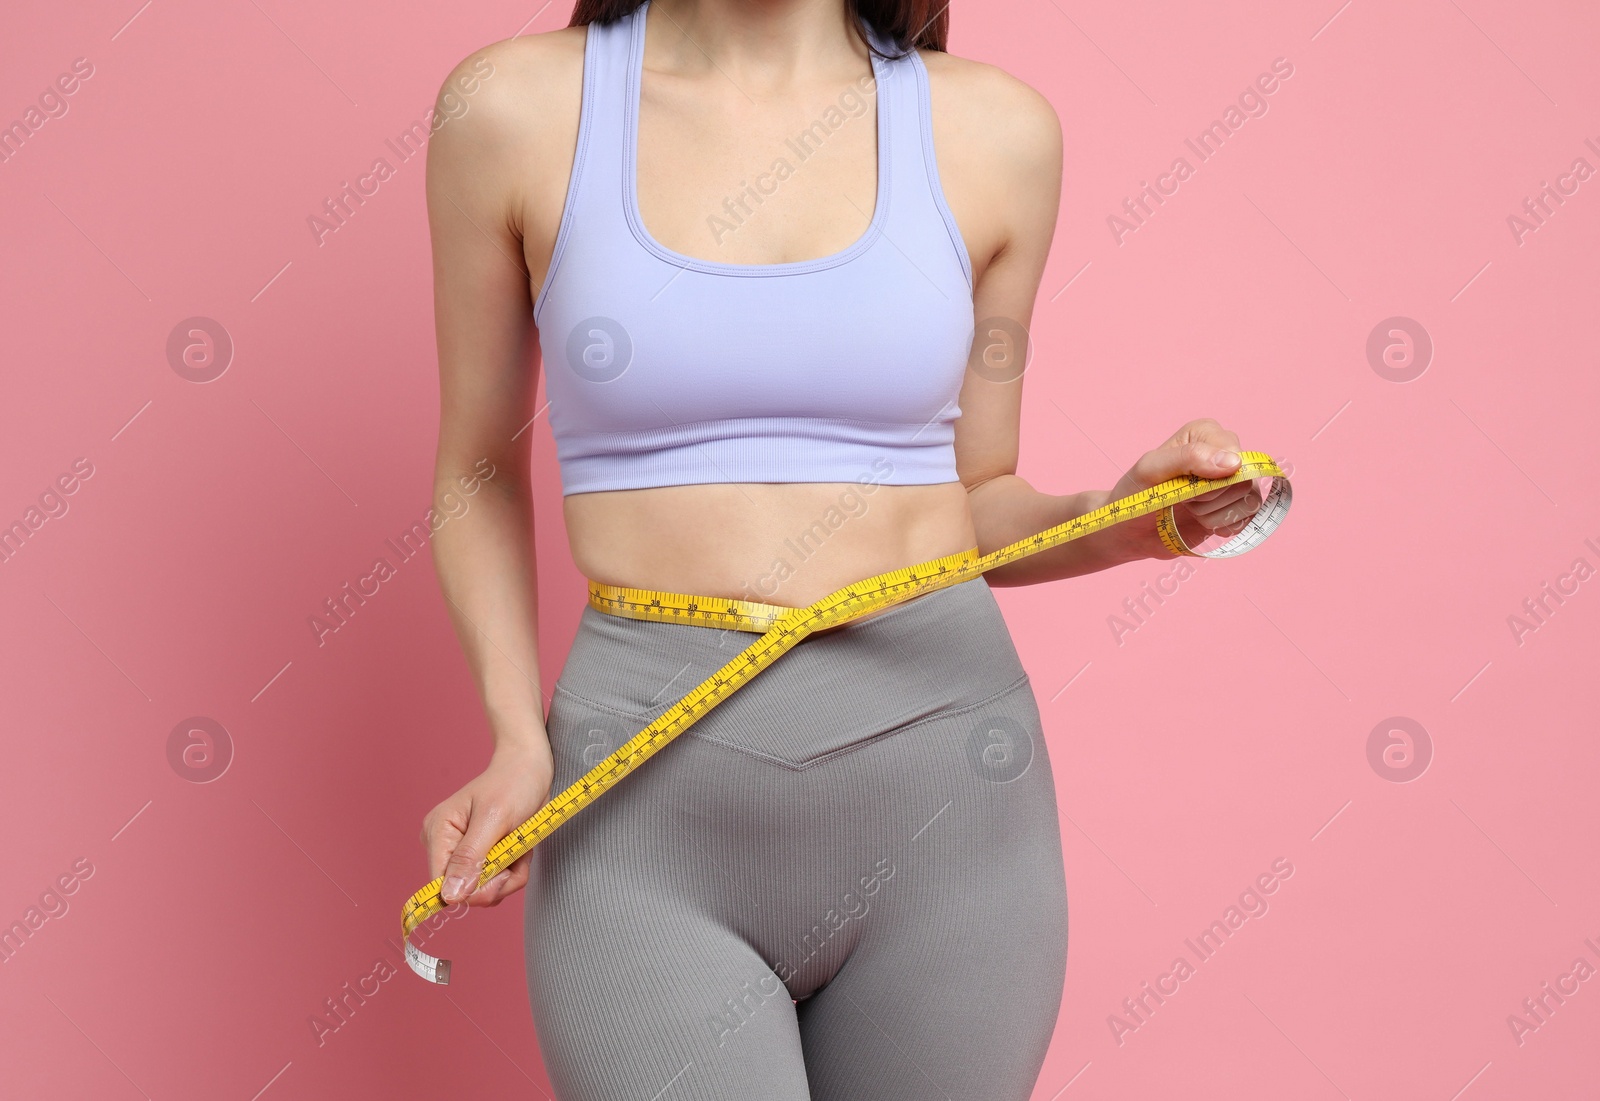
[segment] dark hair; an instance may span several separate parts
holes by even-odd
[[[903,52],[916,49],[946,52],[949,16],[949,0],[845,0],[857,33],[872,52],[885,56],[875,49],[860,25],[865,22],[896,43]],[[592,23],[610,23],[637,10],[644,0],[577,0],[568,27]],[[937,10],[930,12],[937,2]]]

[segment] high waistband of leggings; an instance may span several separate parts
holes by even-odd
[[[977,703],[1026,677],[995,597],[984,578],[978,577],[805,639],[722,703],[701,724],[753,721],[770,728],[781,743],[783,726],[837,723],[846,726],[891,724]],[[751,644],[754,636],[746,632],[613,617],[586,606],[556,690],[616,714],[648,722]],[[797,683],[809,686],[805,715],[793,714],[791,687]],[[865,682],[875,686],[871,697],[863,697],[858,687]]]

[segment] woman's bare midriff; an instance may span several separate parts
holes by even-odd
[[[905,486],[846,483],[725,483],[577,494],[564,498],[564,513],[574,563],[590,581],[695,595],[745,599],[789,607],[803,607],[854,581],[971,548],[977,543],[965,488],[960,482]]]

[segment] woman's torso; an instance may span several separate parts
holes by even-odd
[[[691,79],[651,68],[654,61],[685,47],[649,13],[634,47],[637,136],[591,127],[582,164],[593,177],[597,164],[621,170],[623,212],[631,183],[636,254],[624,251],[619,267],[630,271],[654,251],[669,262],[654,274],[664,288],[682,276],[704,280],[700,301],[734,309],[740,294],[761,295],[770,310],[774,284],[754,269],[723,280],[714,265],[792,265],[859,252],[869,230],[879,226],[880,182],[880,115],[865,51],[839,60],[839,70],[784,98],[742,88],[725,72]],[[881,484],[887,459],[865,462],[869,447],[831,468],[864,467],[836,481],[719,481],[568,493],[563,506],[574,561],[585,577],[612,584],[803,605],[859,578],[970,548],[977,543],[965,489],[958,479],[920,484]],[[881,258],[911,247],[906,277],[942,282],[939,323],[972,332],[971,283],[997,249],[1000,220],[984,211],[971,151],[931,113],[926,134],[941,150],[936,177],[919,179],[908,170],[907,107],[928,113],[928,85],[918,101],[909,66],[875,91],[897,87],[899,159],[888,204],[903,220],[883,223],[871,248]],[[552,113],[544,132],[570,133],[564,149],[542,142],[538,180],[525,181],[519,203],[532,293],[546,311],[540,319],[556,333],[546,297],[581,276],[568,246],[583,247],[582,229],[555,254],[568,202],[569,173],[552,166],[571,164],[577,151],[586,29],[572,28],[540,37],[562,41],[567,94],[544,108]],[[789,281],[795,309],[806,309],[814,275],[864,293],[852,317],[817,318],[819,337],[874,310],[869,271],[850,270],[863,256]],[[763,179],[769,197],[754,206],[741,188],[779,159],[798,161],[793,135],[828,119],[791,177]],[[917,252],[907,239],[925,231],[941,189],[950,221],[944,258]],[[546,354],[544,368],[552,403],[562,398],[550,373],[562,367]],[[866,109],[854,117],[839,108],[864,88]],[[684,452],[717,466],[714,451],[691,442]],[[580,177],[580,188],[609,187],[602,167],[600,179]],[[893,392],[866,389],[865,401],[893,401]],[[627,138],[636,141],[636,166],[627,164]],[[963,247],[968,258],[965,277],[953,259]],[[939,55],[931,71],[961,62]],[[629,90],[612,87],[613,105]],[[567,314],[589,312],[581,300]]]

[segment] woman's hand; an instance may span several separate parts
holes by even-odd
[[[1110,491],[1106,504],[1173,478],[1191,474],[1208,479],[1228,477],[1238,470],[1238,436],[1211,419],[1203,418],[1187,423],[1162,445],[1142,456]],[[1179,531],[1187,546],[1195,547],[1213,534],[1226,538],[1240,532],[1263,501],[1252,481],[1243,481],[1199,496],[1172,507]],[[1156,529],[1159,512],[1119,523],[1102,534],[1116,542],[1124,560],[1177,557],[1162,542]]]
[[[553,778],[553,762],[547,740],[534,744],[501,745],[496,748],[487,769],[433,809],[425,818],[420,838],[428,856],[430,877],[443,876],[442,900],[449,906],[465,897],[469,906],[493,906],[527,884],[530,852],[481,886],[477,885],[488,850],[547,803]]]

